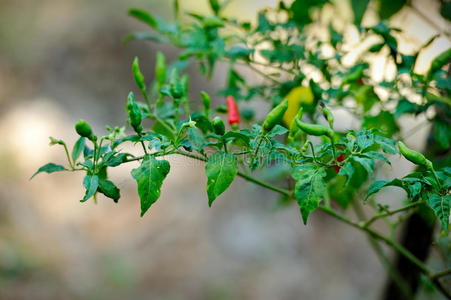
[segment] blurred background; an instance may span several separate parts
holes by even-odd
[[[298,207],[276,208],[277,195],[239,179],[208,209],[205,189],[206,182],[203,164],[171,156],[171,172],[163,185],[162,196],[143,218],[139,218],[139,203],[135,181],[128,175],[134,164],[115,169],[109,174],[121,189],[121,200],[116,204],[100,195],[98,204],[78,202],[83,197],[82,174],[63,173],[39,176],[29,182],[30,175],[46,162],[65,163],[64,151],[56,146],[49,149],[48,136],[65,139],[70,148],[77,138],[73,128],[74,122],[81,118],[89,121],[97,132],[106,133],[104,125],[125,126],[126,113],[124,107],[127,94],[135,86],[131,74],[131,62],[138,55],[145,78],[152,78],[155,52],[161,50],[171,59],[176,57],[177,51],[169,46],[135,41],[125,46],[120,42],[128,33],[145,28],[126,14],[130,7],[149,9],[153,15],[171,18],[172,2],[160,0],[89,0],[0,0],[0,299],[378,299],[385,279],[385,272],[370,248],[363,234],[317,212],[313,214],[307,226],[302,225]],[[407,40],[400,45],[407,51],[417,48],[438,31],[406,7],[394,17],[393,24],[406,30]],[[190,68],[192,98],[197,102],[200,89],[211,93],[223,87],[226,69],[217,68],[212,80],[206,81],[195,66]],[[231,1],[225,13],[241,19],[254,20],[256,11],[266,5],[276,5],[276,0]],[[451,46],[448,39],[440,38],[424,52],[420,69],[426,70],[433,56]],[[417,7],[447,31],[447,26],[438,17],[438,1],[412,1]],[[205,12],[208,8],[206,0],[180,0],[182,8]],[[429,128],[423,128],[409,142],[421,149]],[[405,161],[392,168],[393,176],[401,176],[414,167]],[[389,190],[395,202],[405,196],[400,191]],[[406,130],[419,120],[405,118]],[[350,8],[343,4],[343,14],[350,13]],[[213,97],[216,104],[225,100]]]

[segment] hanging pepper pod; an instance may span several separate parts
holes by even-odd
[[[268,114],[262,126],[262,133],[265,134],[269,132],[276,125],[281,121],[284,115],[288,108],[288,100],[284,99],[286,100],[283,101],[271,110]]]
[[[228,111],[228,119],[229,123],[234,129],[238,127],[240,122],[240,119],[238,107],[236,102],[233,96],[229,95],[226,99]]]
[[[201,90],[201,95],[204,112],[204,115],[208,118],[210,110],[211,105],[211,101],[209,96],[206,92],[202,91]]]
[[[142,118],[141,111],[138,106],[135,100],[135,98],[133,92],[129,92],[128,99],[127,103],[126,108],[129,118],[130,124],[135,131],[139,134],[141,133],[143,129],[141,124],[142,122]]]
[[[326,105],[322,102],[320,102],[320,106],[321,105],[324,118],[328,121],[330,128],[333,129],[334,117],[332,113]]]
[[[212,125],[215,133],[220,136],[224,135],[225,131],[225,125],[222,119],[218,116],[216,116],[211,122]]]

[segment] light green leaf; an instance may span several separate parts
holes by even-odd
[[[72,150],[72,159],[74,163],[75,163],[84,149],[85,145],[85,139],[84,137],[80,137],[74,145],[74,146]]]
[[[88,175],[84,177],[83,184],[86,189],[85,195],[81,201],[81,202],[85,202],[86,201],[94,195],[97,191],[97,189],[99,185],[99,177],[96,175]]]
[[[141,21],[147,24],[153,28],[157,28],[158,23],[157,22],[153,16],[147,12],[139,9],[130,9],[129,11],[129,15],[136,18]]]
[[[206,165],[205,170],[207,178],[207,191],[209,202],[209,206],[211,206],[214,200],[228,188],[238,173],[238,169],[236,157],[232,154],[220,152],[219,153],[215,153],[210,156]]]
[[[365,152],[363,155],[373,159],[376,159],[384,162],[390,165],[391,165],[390,161],[382,154],[374,151],[368,151],[370,152]]]
[[[52,163],[49,163],[41,167],[31,176],[30,180],[32,179],[38,174],[42,172],[51,173],[59,171],[63,171],[66,170],[63,166]]]
[[[376,135],[375,140],[376,143],[380,145],[383,152],[389,154],[397,154],[398,152],[398,150],[396,146],[396,142],[393,140],[382,136]]]
[[[160,194],[161,187],[165,178],[170,170],[170,165],[168,161],[164,160],[158,160],[151,156],[146,156],[139,167],[132,170],[131,173],[132,177],[137,181],[138,189],[138,193],[140,198],[141,206],[141,218],[154,202],[159,198]]]
[[[324,179],[326,172],[323,168],[310,163],[295,166],[292,171],[292,176],[296,182],[294,194],[300,207],[301,214],[304,224],[307,224],[307,219],[310,213],[318,207],[322,199],[326,197],[326,185]]]
[[[373,160],[372,159],[356,156],[352,156],[352,159],[357,162],[367,171],[368,175],[372,175],[375,167],[375,164]]]
[[[430,194],[427,201],[429,205],[432,209],[439,220],[440,220],[442,228],[445,232],[447,236],[448,234],[449,220],[450,215],[451,195],[447,195],[445,196],[432,193],[433,194]]]

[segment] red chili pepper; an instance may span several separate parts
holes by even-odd
[[[344,161],[345,157],[344,159],[344,156],[342,152],[337,158],[337,160],[336,158],[337,162],[341,162]],[[336,173],[340,173],[339,172],[341,168],[340,166],[334,166],[334,171],[335,169]],[[338,148],[337,148],[338,151],[342,150]]]
[[[238,107],[236,102],[233,96],[230,95],[226,98],[228,110],[228,117],[229,123],[230,125],[239,124],[240,121]]]

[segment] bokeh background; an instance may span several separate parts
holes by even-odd
[[[131,73],[132,59],[138,55],[145,77],[152,78],[155,51],[162,50],[169,59],[176,57],[177,50],[168,46],[139,42],[125,46],[120,42],[127,33],[145,28],[126,14],[129,7],[149,9],[155,15],[171,18],[171,1],[145,0],[0,0],[0,299],[378,299],[385,279],[385,272],[370,248],[364,235],[316,211],[306,227],[302,224],[297,206],[276,208],[277,195],[239,179],[208,209],[205,189],[206,181],[202,164],[177,157],[170,158],[172,170],[164,184],[161,197],[144,218],[139,218],[139,202],[135,183],[129,175],[132,165],[115,169],[109,174],[121,189],[122,198],[117,205],[100,195],[98,204],[78,202],[83,196],[82,174],[62,173],[38,176],[31,182],[28,177],[46,162],[65,163],[64,151],[56,146],[48,148],[48,135],[64,139],[71,148],[77,138],[72,125],[80,118],[88,120],[97,132],[105,132],[104,125],[125,126],[125,99],[130,89],[134,89]],[[406,39],[399,45],[407,51],[417,48],[438,31],[406,7],[394,17],[393,24],[406,30]],[[190,69],[192,99],[197,102],[200,89],[212,93],[223,86],[226,69],[219,67],[210,82],[203,78],[195,66]],[[255,11],[266,5],[275,5],[277,0],[232,1],[225,13],[241,19],[255,20]],[[412,3],[444,30],[450,26],[438,17],[438,1],[426,0]],[[451,46],[447,38],[439,38],[422,55],[420,70],[426,70],[433,56]],[[205,12],[208,8],[206,0],[180,0],[182,8]],[[428,130],[425,126],[407,140],[418,149],[422,148]],[[401,176],[413,168],[409,162],[398,162],[394,156],[393,176]],[[405,196],[398,190],[388,190],[383,201],[394,204]],[[422,120],[405,118],[404,132]],[[343,3],[343,15],[350,14],[350,8]],[[225,100],[219,97],[212,97],[217,104]],[[428,299],[433,296],[423,293],[420,298]]]

